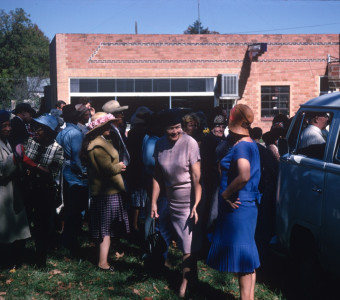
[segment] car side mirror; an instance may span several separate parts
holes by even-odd
[[[282,156],[288,153],[288,142],[286,138],[279,138],[278,141],[278,149],[280,156]]]

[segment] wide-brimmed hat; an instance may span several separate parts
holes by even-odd
[[[230,131],[234,133],[242,135],[249,136],[249,132],[250,126],[253,122],[254,118],[253,110],[252,112],[251,108],[246,105],[242,104],[238,104],[230,110],[229,122],[228,126]]]
[[[12,112],[14,114],[18,114],[18,113],[23,111],[26,112],[33,114],[37,113],[36,112],[31,106],[29,103],[21,103],[17,104],[15,108]]]
[[[115,118],[112,114],[103,112],[100,112],[96,113],[92,116],[91,121],[88,126],[89,130],[86,134],[92,134],[94,133],[101,128],[110,123],[120,120],[122,118]]]
[[[146,123],[146,120],[147,116],[152,114],[153,113],[150,109],[145,106],[139,106],[136,111],[132,116],[130,120],[131,125],[144,124]]]
[[[111,100],[107,102],[102,106],[102,110],[107,113],[115,113],[123,111],[128,109],[128,106],[120,106],[119,102],[116,100]]]
[[[58,126],[58,121],[53,115],[45,114],[46,115],[41,115],[40,117],[32,119],[36,122],[43,125],[48,127],[49,128],[53,131],[55,131]]]
[[[10,120],[10,112],[9,112],[5,110],[0,110],[0,124],[1,124],[5,122]]]

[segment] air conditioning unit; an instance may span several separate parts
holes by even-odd
[[[239,96],[239,78],[238,74],[222,74],[220,75],[221,81],[221,85],[220,83],[221,88],[221,92],[220,97],[223,98],[238,98]]]

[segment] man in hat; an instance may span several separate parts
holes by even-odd
[[[62,116],[67,125],[57,136],[56,140],[64,148],[64,164],[63,175],[65,184],[64,211],[64,222],[63,241],[65,246],[69,249],[72,256],[79,256],[79,246],[77,240],[77,235],[80,230],[81,222],[81,212],[87,208],[88,196],[88,186],[86,168],[81,163],[79,155],[84,137],[84,135],[77,125],[79,118],[80,112],[76,110],[75,105],[71,104],[63,107],[63,112]]]
[[[88,129],[86,125],[88,123],[91,116],[91,110],[86,105],[82,104],[78,104],[74,106],[79,113],[79,119],[77,125],[85,136],[88,131]]]
[[[126,146],[126,141],[125,130],[120,130],[124,124],[124,115],[123,111],[128,109],[128,106],[121,106],[117,100],[110,100],[104,104],[102,108],[104,112],[113,114],[116,118],[120,120],[111,124],[110,137],[114,147],[115,147],[119,154],[119,160],[124,162],[125,165],[128,166],[130,162],[130,156]]]
[[[329,123],[329,116],[327,113],[323,112],[313,112],[308,115],[309,124],[306,129],[302,132],[301,137],[300,148],[304,148],[307,147],[311,145],[322,144],[326,143],[327,136],[328,132],[327,132],[326,128]]]
[[[13,148],[15,149],[16,153],[19,157],[23,157],[24,153],[23,147],[24,143],[28,140],[29,137],[33,135],[30,127],[30,123],[36,111],[27,103],[20,103],[15,106],[17,107],[11,112],[16,115],[11,121],[11,128],[12,128],[9,140]]]

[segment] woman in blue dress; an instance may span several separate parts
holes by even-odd
[[[255,269],[259,267],[260,263],[257,249],[254,238],[257,218],[257,206],[260,199],[260,195],[258,191],[258,186],[260,178],[260,162],[258,149],[256,144],[249,136],[249,128],[254,119],[254,115],[251,109],[247,106],[242,104],[238,104],[230,111],[229,126],[230,133],[228,138],[234,145],[227,154],[220,162],[221,174],[221,179],[219,197],[219,211],[211,246],[207,260],[208,265],[220,271],[227,272],[233,272],[238,274],[240,293],[240,300],[250,299],[254,300],[254,295],[256,276]]]

